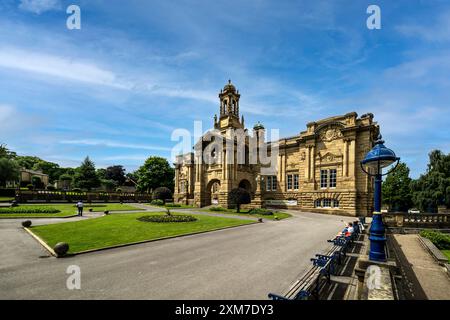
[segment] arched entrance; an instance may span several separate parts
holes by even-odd
[[[205,200],[205,204],[206,206],[211,205],[218,205],[219,203],[220,182],[220,180],[216,179],[212,179],[208,184],[206,188]]]

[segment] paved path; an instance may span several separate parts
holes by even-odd
[[[450,279],[444,270],[434,259],[431,255],[420,243],[418,235],[403,235],[397,234],[395,238],[401,247],[403,253],[408,261],[411,265],[411,267],[428,299],[435,300],[450,300]]]
[[[294,213],[294,217],[280,221],[243,226],[235,228],[114,249],[62,259],[51,258],[44,249],[20,227],[20,220],[0,221],[0,299],[204,299],[266,299],[268,292],[282,292],[300,274],[310,265],[309,258],[324,250],[330,245],[325,241],[343,227],[342,219],[349,219],[344,217],[307,213]],[[67,275],[66,270],[69,265],[78,265],[81,269],[81,290],[67,290],[66,285]],[[35,224],[66,221],[69,219],[38,219]]]

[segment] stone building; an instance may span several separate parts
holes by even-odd
[[[239,116],[239,105],[240,93],[230,81],[220,92],[220,117],[214,116],[214,130],[207,132],[194,147],[195,151],[178,157],[175,164],[175,202],[194,205],[200,207],[211,205],[232,206],[228,197],[229,192],[234,188],[240,187],[248,190],[252,198],[251,207],[276,207],[289,208],[312,212],[352,215],[366,215],[372,212],[373,194],[371,179],[361,169],[359,163],[373,146],[380,129],[370,113],[360,117],[353,112],[308,123],[305,130],[294,136],[269,142],[265,141],[265,127],[259,123],[254,126],[252,132],[244,128],[244,118]],[[259,158],[256,162],[249,161],[252,152],[258,152],[263,145],[268,149],[268,154],[275,163],[274,170],[264,170],[268,165],[262,163]],[[236,130],[243,132],[244,157],[238,154],[238,138],[232,134]],[[223,140],[213,149],[208,149],[219,137]],[[210,155],[214,161],[204,162],[204,155]],[[227,142],[235,148],[225,147]],[[236,161],[239,156],[242,161]]]

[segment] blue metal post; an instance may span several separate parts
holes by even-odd
[[[382,176],[379,170],[378,173],[375,177],[374,194],[374,207],[373,218],[370,230],[370,234],[369,238],[370,242],[370,246],[369,259],[375,261],[386,261],[385,244],[386,244],[385,229],[382,219],[381,210],[381,192]]]

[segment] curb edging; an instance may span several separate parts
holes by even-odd
[[[50,254],[56,257],[58,257],[54,250],[49,246],[38,236],[32,232],[29,228],[25,227],[22,228],[27,232],[36,240],[48,251],[50,252]]]

